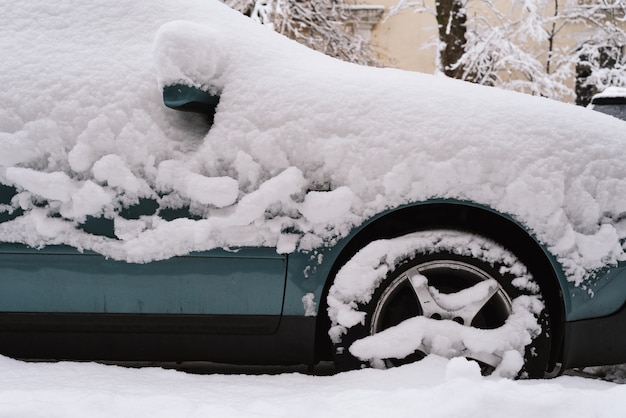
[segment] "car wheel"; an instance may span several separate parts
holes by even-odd
[[[478,362],[484,375],[493,372],[506,376],[542,377],[546,369],[550,353],[549,320],[539,287],[523,263],[510,252],[494,242],[482,237],[457,231],[441,230],[420,232],[393,239],[373,242],[356,254],[338,273],[327,297],[332,325],[330,333],[334,345],[337,368],[343,370],[366,366],[391,367],[417,361],[430,353],[448,357],[465,357]]]

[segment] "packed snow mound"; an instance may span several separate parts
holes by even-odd
[[[0,123],[0,183],[16,187],[17,195],[0,206],[2,213],[24,213],[0,225],[0,240],[22,242],[36,246],[62,243],[100,252],[113,258],[141,262],[217,247],[250,245],[277,246],[281,252],[310,249],[347,234],[353,226],[386,209],[435,197],[474,201],[511,215],[535,233],[561,261],[573,281],[579,282],[587,272],[625,258],[621,242],[626,238],[626,131],[624,122],[574,106],[427,75],[347,64],[313,52],[234,12],[217,1],[91,2],[79,5],[66,1],[47,3],[10,1],[0,17],[0,47],[3,53]],[[213,127],[201,116],[178,113],[162,106],[161,88],[177,82],[221,95]],[[80,226],[90,218],[112,219],[116,228],[114,237],[91,235]],[[137,204],[142,198],[156,201],[160,210],[130,220],[120,216],[121,209]],[[159,214],[162,209],[187,209],[193,216],[173,220]],[[309,191],[322,185],[330,191]]]

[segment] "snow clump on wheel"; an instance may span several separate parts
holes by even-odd
[[[328,311],[332,325],[329,332],[338,356],[348,356],[375,367],[387,367],[397,364],[387,359],[409,359],[417,352],[442,356],[448,358],[465,357],[477,360],[498,376],[514,377],[536,353],[528,348],[536,337],[547,331],[542,327],[540,318],[544,309],[539,287],[526,267],[515,255],[494,242],[479,236],[455,231],[437,230],[418,232],[396,238],[374,241],[361,250],[339,270],[328,296]],[[414,269],[409,282],[418,296],[420,313],[379,331],[372,324],[376,309],[393,273],[419,257],[442,258],[440,254],[447,254],[446,258],[463,257],[492,267],[499,280],[488,278],[464,289],[448,293],[442,292]],[[497,292],[501,292],[508,307],[502,323],[475,325],[472,321],[476,314]],[[464,322],[464,312],[473,309],[472,304],[478,307]],[[451,269],[457,268],[451,260]]]

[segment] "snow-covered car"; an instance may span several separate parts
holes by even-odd
[[[367,365],[386,367],[414,361],[428,354],[476,359],[485,370],[508,376],[542,376],[568,367],[626,362],[626,156],[624,123],[571,105],[429,75],[353,65],[310,51],[212,0],[79,3],[8,1],[0,15],[1,77],[0,103],[0,353],[21,358],[192,360],[243,363],[309,363],[333,358],[340,370]]]
[[[626,88],[620,87],[610,87],[603,91],[593,96],[589,107],[599,112],[607,114],[626,121]]]

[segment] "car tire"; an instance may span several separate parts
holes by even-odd
[[[436,230],[419,232],[388,240],[375,241],[360,251],[338,272],[328,298],[331,326],[330,335],[334,345],[335,361],[338,371],[371,366],[387,368],[417,361],[430,353],[450,357],[462,356],[477,361],[484,375],[499,370],[501,375],[537,378],[544,376],[550,356],[550,320],[539,287],[523,263],[509,251],[492,241],[476,235],[452,230]],[[532,316],[535,325],[519,330],[520,335],[525,333],[527,339],[511,334],[512,341],[491,352],[464,347],[459,350],[457,346],[472,345],[464,341],[455,343],[458,350],[443,353],[425,338],[414,343],[417,347],[410,353],[397,356],[371,358],[363,355],[359,345],[365,339],[390,329],[419,317],[455,323],[476,330],[494,330],[488,336],[512,327],[520,315]],[[516,350],[519,364],[512,375],[504,359]],[[489,289],[481,296],[467,296],[481,289]],[[393,346],[396,339],[390,335],[384,345]],[[451,299],[452,295],[466,297],[462,301]],[[456,327],[460,334],[468,330]]]

